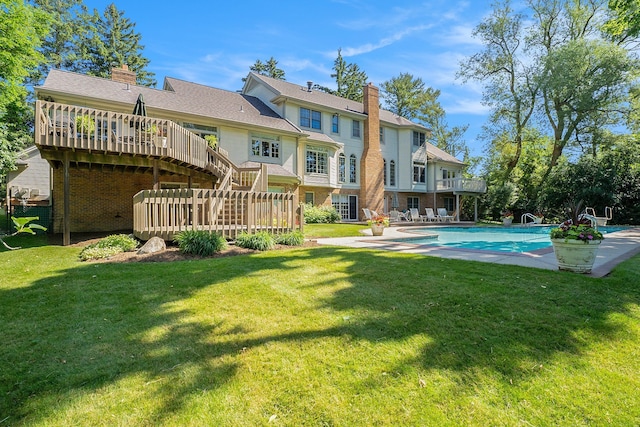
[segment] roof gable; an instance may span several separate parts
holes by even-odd
[[[315,105],[340,112],[350,112],[358,114],[365,115],[363,103],[351,100],[317,90],[309,90],[307,86],[302,86],[251,72],[248,77],[242,92],[248,91],[256,81],[260,82],[272,90],[276,94],[272,102],[279,103],[281,99],[293,99],[302,103]],[[380,109],[380,120],[388,125],[399,126],[408,126],[418,128],[426,129],[424,126],[397,115],[388,110]]]

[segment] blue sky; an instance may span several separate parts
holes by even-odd
[[[471,36],[473,28],[490,12],[490,1],[431,0],[427,1],[350,0],[321,0],[313,2],[287,1],[174,1],[158,0],[154,2],[116,2],[116,6],[136,25],[136,30],[141,33],[145,56],[150,59],[150,70],[154,72],[160,86],[165,75],[228,90],[239,90],[252,64],[258,59],[265,60],[273,56],[285,72],[287,81],[303,85],[308,81],[335,88],[335,82],[330,76],[339,47],[346,62],[353,62],[366,72],[371,82],[378,86],[383,82],[404,72],[422,78],[425,84],[441,91],[440,101],[447,113],[449,125],[471,125],[464,137],[474,155],[481,155],[483,143],[476,139],[487,116],[487,108],[480,103],[482,87],[474,83],[463,84],[454,78],[460,61],[482,49],[478,41]],[[90,0],[84,4],[102,12],[111,1]]]

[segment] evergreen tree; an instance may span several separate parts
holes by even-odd
[[[341,49],[338,49],[338,55],[334,63],[333,69],[335,73],[331,74],[331,77],[336,79],[337,89],[332,93],[338,96],[355,101],[361,102],[363,98],[363,88],[366,83],[368,78],[365,72],[361,70],[357,64],[353,63],[346,63],[341,54]]]
[[[285,81],[285,71],[277,67],[278,61],[273,57],[272,57],[264,63],[259,59],[250,67],[250,71],[260,75],[262,75],[276,79]],[[247,78],[243,78],[242,81],[245,82]]]
[[[137,84],[148,86],[156,86],[155,74],[145,70],[150,61],[141,54],[144,47],[140,42],[142,37],[140,33],[135,33],[135,24],[124,16],[124,11],[118,10],[113,2],[107,7],[101,16],[95,8],[92,14],[87,16],[90,27],[82,42],[82,56],[81,67],[87,74],[106,78],[110,76],[111,68],[127,64],[129,69],[137,73]]]
[[[45,59],[31,77],[32,84],[37,85],[41,84],[51,68],[74,71],[79,69],[78,61],[82,36],[87,30],[86,9],[83,5],[82,0],[32,0],[33,5],[50,16],[51,27],[48,35],[43,40],[39,50]]]

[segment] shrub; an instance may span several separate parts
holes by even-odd
[[[226,240],[221,235],[202,230],[186,230],[177,235],[174,240],[178,245],[181,252],[200,256],[210,256],[226,248],[227,244]]]
[[[138,246],[138,242],[133,236],[122,234],[108,236],[95,243],[89,245],[84,248],[79,255],[80,259],[83,261],[94,259],[107,258],[122,252],[127,252],[135,250]]]
[[[304,242],[304,234],[299,231],[294,231],[286,233],[280,234],[275,237],[275,242],[278,244],[290,246],[301,246]]]
[[[315,206],[311,204],[305,204],[304,209],[304,219],[306,223],[335,223],[340,221],[341,217],[340,215],[333,206]]]
[[[272,234],[267,232],[262,231],[254,234],[251,234],[244,232],[238,235],[236,239],[236,245],[240,247],[257,250],[263,251],[271,249],[275,246],[275,240]]]

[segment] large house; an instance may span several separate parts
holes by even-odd
[[[242,216],[253,224],[278,223],[280,228],[289,228],[300,218],[289,217],[292,203],[333,204],[346,222],[362,219],[362,207],[385,212],[394,209],[444,207],[451,212],[459,212],[460,194],[478,195],[486,190],[483,181],[463,179],[461,161],[427,142],[428,129],[379,107],[378,89],[371,84],[365,86],[363,102],[356,102],[312,89],[313,84],[299,85],[250,73],[241,92],[231,92],[167,77],[161,90],[135,85],[135,73],[124,67],[112,70],[112,79],[105,79],[52,69],[42,86],[37,87],[35,144],[52,167],[53,228],[55,232],[104,231],[131,229],[143,238],[153,235],[153,226],[160,218],[173,223],[173,232],[188,224],[203,226],[224,217],[240,225]],[[244,194],[232,208],[224,190],[272,195],[268,207],[249,207]],[[172,197],[202,197],[201,204],[168,208],[149,205],[154,197],[169,197],[170,188]],[[144,100],[144,110],[132,113],[138,100]],[[203,200],[209,197],[226,198],[218,203]],[[283,213],[273,213],[284,205],[290,206]],[[212,139],[218,144],[213,149],[207,141]],[[179,189],[199,189],[195,193]],[[260,215],[272,215],[268,221]]]

